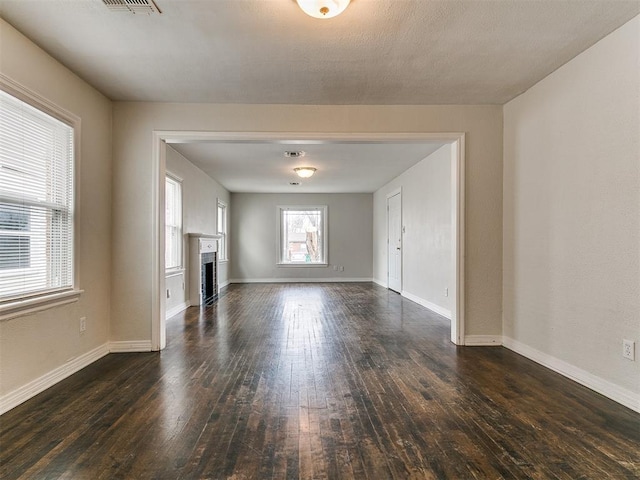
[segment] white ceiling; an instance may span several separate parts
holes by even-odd
[[[377,143],[355,142],[315,142],[309,145],[299,141],[292,143],[280,141],[276,142],[235,143],[220,142],[172,144],[171,146],[231,192],[290,193],[358,193],[373,192],[432,153],[444,144],[435,142],[413,143],[391,142]],[[300,179],[292,170],[299,166],[312,166],[317,168],[315,175],[308,179]],[[283,153],[288,150],[297,151],[302,150],[307,154],[300,159],[286,158]],[[300,186],[291,186],[288,182],[300,182]]]
[[[0,0],[0,16],[113,100],[233,103],[319,104],[504,104],[640,12],[639,0],[354,0],[343,14],[331,20],[316,20],[304,14],[293,0],[155,0],[163,13],[152,15],[112,12],[99,0]]]
[[[0,15],[29,38],[113,100],[271,104],[504,104],[640,12],[640,0],[353,0],[345,13],[331,20],[316,20],[304,14],[293,0],[155,0],[163,14],[145,15],[109,11],[100,0],[0,0]],[[231,191],[292,192],[372,192],[438,148],[436,144],[365,144],[347,143],[294,146],[308,151],[308,156],[298,161],[283,158],[286,145],[271,143],[198,143],[173,145],[179,151]],[[287,184],[295,179],[292,168],[305,163],[319,168],[317,174],[297,188]]]

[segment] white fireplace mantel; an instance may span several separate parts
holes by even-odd
[[[213,276],[213,295],[217,298],[219,291],[219,287],[218,274],[219,270],[218,261],[218,240],[223,237],[219,235],[199,233],[189,233],[189,282],[190,302],[191,306],[203,305],[205,298],[203,291],[203,254],[214,253]]]

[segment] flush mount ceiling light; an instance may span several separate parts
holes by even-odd
[[[350,2],[350,0],[296,0],[300,8],[307,14],[315,18],[324,19],[332,18],[340,14],[346,9]]]
[[[317,169],[313,167],[297,167],[299,168],[294,168],[294,170],[299,177],[304,178],[308,178],[312,176],[316,171]]]

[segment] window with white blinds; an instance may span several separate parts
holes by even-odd
[[[74,174],[74,127],[5,92],[0,89],[0,302],[71,289],[74,283],[74,214],[73,210]]]
[[[168,175],[166,176],[165,203],[165,227],[166,231],[165,244],[165,270],[176,269],[182,268],[182,185],[179,180]]]
[[[227,204],[220,200],[217,200],[217,232],[220,237],[219,242],[219,260],[224,261],[228,260],[227,245]]]

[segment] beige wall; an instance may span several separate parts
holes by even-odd
[[[502,222],[502,106],[335,106],[173,104],[116,102],[114,106],[114,181],[113,202],[114,256],[113,273],[118,282],[114,282],[112,296],[112,336],[117,340],[149,339],[151,328],[152,262],[149,249],[153,234],[151,217],[152,130],[255,132],[334,132],[339,133],[466,132],[466,299],[466,334],[501,334]]]
[[[241,281],[253,280],[260,281],[282,279],[358,279],[362,281],[370,281],[372,277],[372,194],[264,194],[234,193],[231,196],[233,206],[231,218],[232,245],[231,270],[231,279]],[[279,205],[326,205],[328,209],[328,267],[290,267],[277,265],[278,244],[277,237]],[[344,266],[344,271],[334,270],[334,266]]]
[[[80,288],[85,290],[77,303],[51,308],[45,311],[0,322],[0,397],[13,391],[90,351],[106,343],[109,339],[111,256],[111,102],[47,54],[0,18],[0,71],[9,78],[81,118],[81,139],[79,189],[79,214],[77,218],[80,236],[79,250]],[[79,332],[79,317],[87,317],[87,331],[81,336]]]
[[[184,279],[189,279],[189,250],[188,233],[196,233],[215,234],[217,229],[217,203],[218,199],[226,203],[228,207],[228,215],[231,208],[229,202],[230,196],[228,191],[182,155],[167,145],[166,154],[166,170],[182,180],[183,206],[183,231],[184,235],[183,250],[183,265],[186,271],[177,275],[173,275],[166,278],[166,288],[170,293],[170,297],[166,299],[166,308],[167,312],[180,307],[189,299],[189,282]],[[228,280],[228,268],[229,262],[225,261],[219,264],[219,285],[225,285]]]
[[[622,359],[622,339],[640,340],[640,16],[631,21],[577,57],[504,107],[504,335],[532,353],[553,362],[559,360],[578,375],[591,375],[596,384],[602,379],[614,386],[604,384],[610,391],[619,387],[637,395],[640,391],[640,363]]]
[[[454,268],[451,232],[451,160],[452,150],[451,145],[445,145],[399,176],[374,193],[374,254],[373,261],[374,277],[377,283],[387,285],[388,258],[387,243],[387,194],[402,188],[402,224],[405,230],[403,234],[402,262],[403,294],[408,294],[425,305],[432,304],[439,308],[440,313],[451,312],[454,287]],[[451,295],[445,297],[445,288],[450,289]]]

